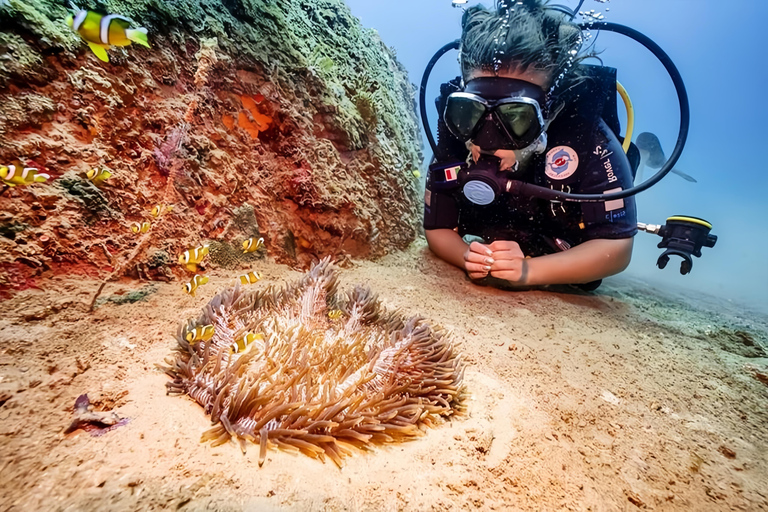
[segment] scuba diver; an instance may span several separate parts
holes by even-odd
[[[661,180],[678,158],[687,133],[687,97],[680,97],[686,109],[674,158],[646,183],[633,188],[634,174],[641,155],[630,139],[620,140],[616,100],[616,69],[581,63],[592,55],[582,51],[584,28],[572,21],[575,13],[562,6],[548,6],[540,0],[499,0],[494,10],[475,5],[463,13],[461,41],[444,46],[428,65],[421,87],[421,114],[434,156],[426,181],[424,227],[429,248],[438,257],[462,269],[477,283],[514,288],[567,284],[594,291],[605,277],[621,272],[629,265],[637,227],[662,235],[668,249],[658,263],[662,269],[671,254],[683,257],[682,274],[691,270],[690,255],[700,256],[701,246],[713,246],[716,237],[709,235],[710,224],[692,217],[669,218],[667,226],[637,224],[634,194]],[[430,69],[443,53],[458,46],[461,76],[441,85],[438,104],[438,140],[435,144],[426,119],[424,93]],[[677,231],[668,225],[677,219]]]

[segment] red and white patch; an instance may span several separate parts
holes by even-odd
[[[551,179],[556,180],[563,180],[574,174],[578,167],[579,161],[577,153],[571,148],[567,146],[557,146],[549,151],[546,156],[545,174]]]

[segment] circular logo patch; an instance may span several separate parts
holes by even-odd
[[[546,167],[545,172],[548,177],[554,180],[562,180],[571,176],[576,170],[578,166],[578,155],[573,149],[567,146],[557,146],[549,151],[546,156]]]

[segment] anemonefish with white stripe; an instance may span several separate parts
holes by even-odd
[[[111,172],[105,169],[97,169],[95,168],[87,171],[86,176],[95,186],[100,187],[108,178],[112,176]]]
[[[151,227],[151,223],[145,221],[145,222],[138,224],[140,223],[133,223],[131,226],[131,231],[135,234],[139,234],[139,233],[143,234],[148,232]]]
[[[239,275],[240,282],[244,285],[257,283],[261,279],[261,275],[257,272],[252,271],[248,273],[240,276]]]
[[[179,263],[185,265],[190,272],[197,272],[198,266],[209,252],[209,246],[207,244],[196,248],[189,249],[179,256]]]
[[[205,284],[209,281],[209,277],[196,274],[189,282],[185,284],[183,288],[185,292],[189,294],[195,298],[195,292],[198,287]]]
[[[230,347],[230,354],[237,353],[245,352],[251,345],[254,341],[258,340],[263,343],[264,337],[262,334],[252,333],[254,332],[248,332],[242,336],[237,339]],[[261,342],[260,345],[263,345]],[[263,346],[261,347],[263,350]]]
[[[129,28],[134,21],[126,17],[112,14],[106,15],[83,9],[75,8],[75,13],[67,17],[67,23],[84,40],[99,59],[105,62],[109,61],[106,50],[111,46],[126,46],[134,42],[150,48],[147,37],[147,29],[142,27],[134,28]]]
[[[152,208],[151,213],[152,217],[158,217],[163,214],[171,212],[174,207],[173,205],[158,204]]]
[[[264,239],[262,238],[254,239],[256,238],[249,238],[243,242],[243,253],[249,253],[254,252],[264,246]]]
[[[17,160],[6,166],[0,164],[0,177],[4,184],[13,187],[19,185],[29,185],[33,183],[41,183],[47,181],[50,177],[48,174],[42,173],[36,168],[25,167],[20,161]]]
[[[214,331],[214,325],[206,325],[204,326],[199,326],[195,327],[192,331],[187,331],[185,338],[189,343],[193,344],[199,341],[209,341],[213,337]]]

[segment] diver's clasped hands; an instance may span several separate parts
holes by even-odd
[[[470,278],[474,280],[481,279],[489,276],[507,281],[513,284],[524,285],[527,280],[527,262],[517,242],[511,241],[496,241],[488,245],[477,242],[472,242],[464,254],[465,268]]]

